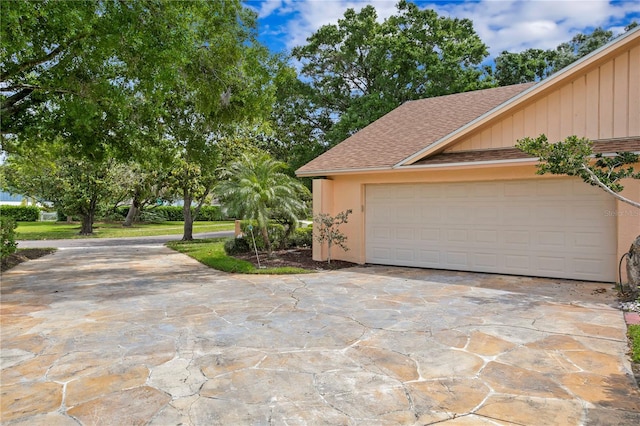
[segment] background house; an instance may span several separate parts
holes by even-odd
[[[619,260],[640,232],[638,211],[576,178],[535,174],[537,160],[513,148],[518,139],[546,134],[552,142],[574,134],[592,139],[598,152],[640,151],[640,28],[636,28],[605,46],[539,83],[510,86],[407,102],[299,169],[296,175],[316,177],[313,184],[314,214],[325,212],[333,214],[349,209],[354,210],[349,222],[341,228],[348,238],[349,251],[334,250],[332,257],[355,262],[605,281],[616,281]],[[640,201],[640,181],[626,180],[623,196]],[[314,259],[326,259],[326,248],[315,243]]]

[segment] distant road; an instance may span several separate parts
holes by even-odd
[[[18,241],[18,248],[42,248],[46,247],[63,248],[103,247],[108,246],[125,246],[148,245],[160,245],[169,241],[180,240],[183,235],[177,235],[155,236],[116,238],[90,238],[50,240],[22,240]],[[195,239],[208,238],[230,237],[234,236],[234,231],[218,231],[220,232],[199,233],[194,235]]]

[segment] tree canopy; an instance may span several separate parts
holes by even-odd
[[[492,82],[484,80],[480,64],[488,54],[487,48],[476,33],[470,20],[443,17],[428,9],[421,10],[415,4],[402,0],[397,4],[397,13],[380,23],[375,9],[372,5],[363,7],[359,13],[349,8],[337,24],[325,25],[307,39],[307,45],[294,48],[291,55],[302,63],[301,78],[303,86],[291,106],[306,114],[304,122],[313,122],[325,143],[332,145],[344,139],[408,100],[455,93],[486,87]]]
[[[181,176],[198,180],[181,184],[183,188],[211,188],[210,176],[218,165],[215,141],[226,126],[262,116],[272,105],[271,79],[274,69],[269,52],[256,41],[255,14],[243,6],[240,0],[223,1],[159,2],[151,0],[135,0],[128,2],[103,2],[87,1],[65,2],[3,2],[0,69],[3,149],[13,156],[24,155],[26,146],[44,150],[57,144],[65,146],[64,156],[87,169],[100,167],[107,162],[144,162],[159,145],[165,147],[167,156],[156,166],[174,170],[173,177]],[[88,174],[75,175],[80,187]]]
[[[570,40],[559,45],[554,49],[545,50],[532,48],[518,53],[503,51],[495,60],[495,68],[494,75],[497,82],[500,86],[537,81],[543,79],[560,70],[613,40],[615,37],[612,31],[597,27],[590,33],[579,33]],[[633,22],[624,29],[628,31],[639,24]]]
[[[301,198],[309,192],[299,181],[282,172],[287,168],[285,163],[275,160],[265,153],[257,153],[250,155],[242,155],[240,159],[231,163],[223,172],[223,180],[217,185],[217,191],[228,210],[239,218],[255,220],[266,244],[267,250],[271,253],[271,245],[267,230],[269,221],[277,216],[282,216],[295,226],[299,217],[306,213],[306,205]]]

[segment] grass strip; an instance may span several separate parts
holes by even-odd
[[[81,227],[79,223],[49,222],[19,222],[16,231],[16,239],[21,240],[77,239],[82,238],[114,238],[169,235],[179,235],[183,233],[184,222],[167,222],[156,223],[139,223],[129,227],[123,227],[121,223],[114,223],[98,222],[94,224],[94,236],[82,236],[78,234]],[[230,231],[234,229],[234,221],[210,221],[194,222],[193,233],[225,231]]]
[[[631,350],[631,357],[633,362],[640,363],[640,325],[636,324],[628,325],[628,334],[630,342]]]
[[[302,274],[315,272],[304,269],[292,267],[283,267],[259,269],[249,262],[229,256],[224,252],[224,242],[228,239],[224,238],[218,238],[216,239],[207,239],[190,241],[186,242],[182,241],[173,241],[166,244],[168,247],[185,254],[210,267],[225,272],[247,274],[271,274],[275,275],[296,274]]]

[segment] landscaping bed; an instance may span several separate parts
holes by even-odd
[[[325,261],[316,261],[312,259],[312,252],[311,248],[296,248],[294,249],[273,251],[272,256],[268,256],[266,252],[259,253],[260,266],[269,268],[286,267],[293,267],[312,271],[317,270],[334,270],[352,267],[358,265],[354,263],[337,260],[332,260],[330,264]],[[257,268],[258,264],[255,252],[251,253],[245,253],[234,255],[234,257],[251,263]]]
[[[21,249],[16,252],[11,254],[7,256],[1,260],[1,266],[0,270],[3,272],[10,269],[19,264],[26,261],[39,258],[52,253],[57,250],[54,248],[31,248],[29,249]]]

